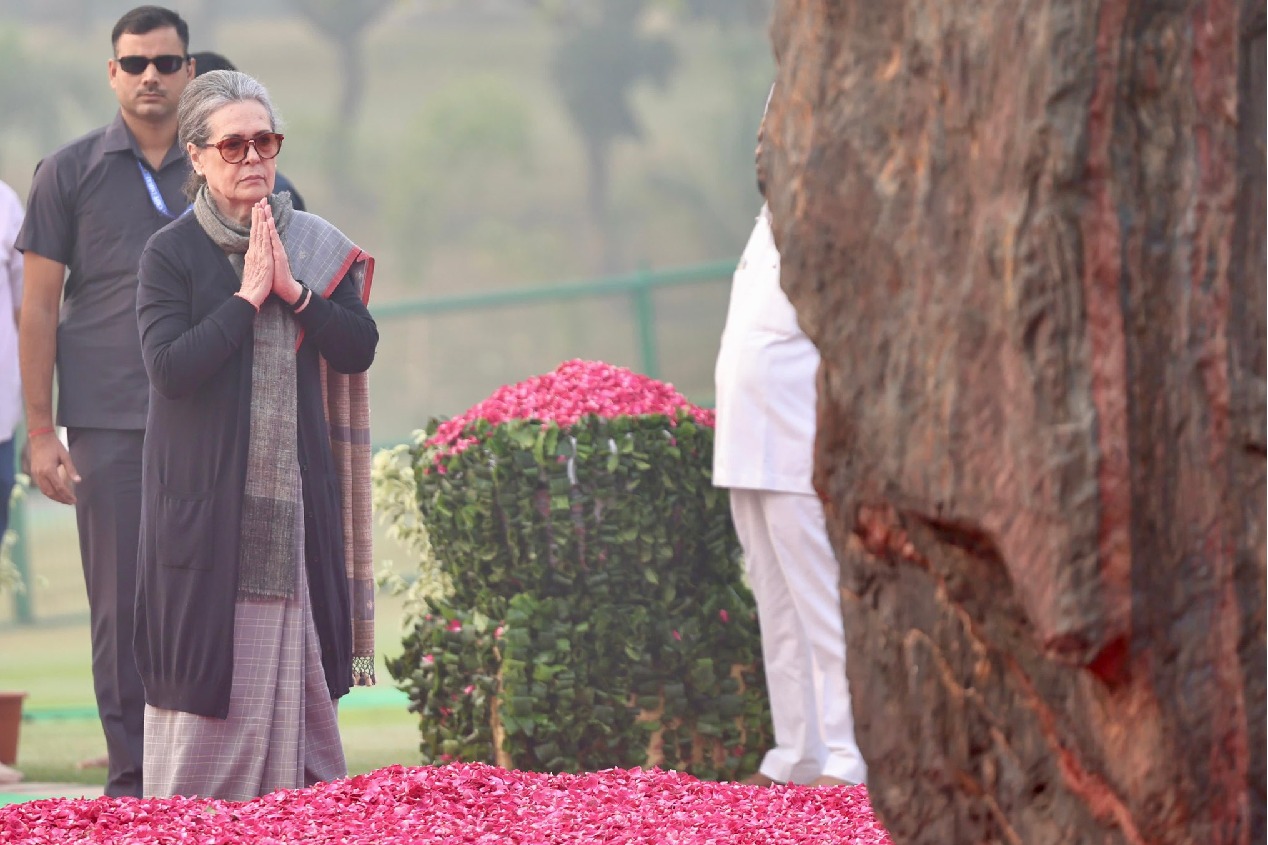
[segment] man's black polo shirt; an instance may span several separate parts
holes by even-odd
[[[69,271],[63,293],[57,341],[57,423],[71,428],[144,429],[146,420],[148,383],[141,356],[136,314],[137,273],[140,255],[150,236],[170,222],[151,195],[138,163],[152,174],[161,202],[171,214],[179,216],[188,206],[181,190],[189,172],[189,161],[177,142],[170,150],[156,173],[145,162],[120,113],[112,122],[58,149],[38,163],[16,247],[67,265]]]

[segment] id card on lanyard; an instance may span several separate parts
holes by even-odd
[[[192,209],[192,204],[188,205],[179,215],[172,213],[168,208],[151,171],[143,164],[141,160],[137,158],[136,162],[147,188],[153,207],[161,214],[169,219],[175,219]]]

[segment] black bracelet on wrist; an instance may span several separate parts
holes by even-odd
[[[301,293],[295,302],[291,307],[293,313],[298,313],[305,309],[309,303],[313,294],[312,289],[305,285],[302,280],[296,280],[301,287]]]

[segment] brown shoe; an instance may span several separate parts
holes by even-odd
[[[24,776],[21,772],[4,764],[0,764],[0,785],[9,785],[18,783],[22,781]]]
[[[782,785],[782,783],[771,778],[763,774],[759,771],[752,774],[741,780],[740,783],[744,785],[763,787],[768,787],[776,785]]]
[[[76,763],[76,769],[81,770],[97,768],[109,768],[109,757],[104,755],[99,757],[82,760]]]
[[[853,786],[858,784],[831,776],[821,775],[809,783],[808,786],[813,787],[830,787]]]

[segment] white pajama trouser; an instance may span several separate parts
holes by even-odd
[[[761,763],[760,772],[778,782],[807,783],[821,774],[860,784],[866,781],[866,766],[855,741],[851,702],[846,673],[846,649],[839,591],[840,574],[838,562],[828,540],[822,506],[815,495],[734,488],[729,491],[733,519],[744,554],[746,574],[756,601],[775,742]]]

